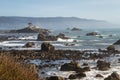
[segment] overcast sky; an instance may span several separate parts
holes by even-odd
[[[90,19],[105,20],[114,23],[120,24],[120,0],[0,0],[0,16],[17,16],[34,17],[56,17],[60,16],[67,17],[75,17],[86,18]]]

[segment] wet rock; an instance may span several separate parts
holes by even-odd
[[[1,36],[0,37],[0,41],[5,41],[9,39],[9,37]]]
[[[71,74],[70,76],[69,74],[69,79],[77,79],[77,78],[76,74]]]
[[[93,36],[100,35],[96,32],[89,32],[91,33],[87,33],[86,36]]]
[[[120,57],[118,60],[118,63],[120,63]]]
[[[86,77],[86,74],[84,73],[78,73],[77,76],[79,78]]]
[[[45,72],[41,72],[41,74],[45,74]]]
[[[112,45],[120,45],[120,40],[119,40],[117,41]]]
[[[83,70],[86,71],[90,71],[90,67],[84,67]]]
[[[37,39],[39,41],[56,41],[57,39],[57,37],[55,36],[50,35],[46,35],[42,33],[39,33]]]
[[[113,45],[111,45],[107,47],[107,50],[110,51],[115,51],[115,46]]]
[[[85,73],[78,73],[76,74],[71,74],[69,77],[69,79],[79,79],[87,76],[86,75]]]
[[[103,38],[102,34],[101,36],[100,34],[99,38]]]
[[[29,42],[25,44],[24,47],[32,47],[36,44],[33,42]]]
[[[44,80],[65,80],[65,78],[58,76],[50,76],[52,77],[48,77]]]
[[[70,30],[72,31],[82,31],[80,30],[82,29],[78,28],[75,27]]]
[[[76,73],[84,72],[89,71],[90,71],[90,67],[86,67],[82,68],[76,69]]]
[[[100,74],[98,74],[94,77],[99,77],[103,78],[104,77]]]
[[[102,70],[102,71],[110,69],[110,63],[104,61],[98,60],[97,62],[97,66],[98,70]]]
[[[88,66],[88,63],[83,63],[82,66]]]
[[[104,79],[105,80],[120,80],[120,77],[118,73],[114,72],[111,74],[111,75]]]
[[[75,71],[75,70],[80,68],[80,64],[77,62],[69,62],[71,63],[66,63],[63,65],[62,65],[60,70],[63,71]]]
[[[69,39],[69,37],[66,37],[65,34],[61,33],[60,33],[55,37],[65,39]]]
[[[41,44],[41,51],[47,51],[45,52],[54,51],[55,50],[54,46],[53,46],[49,43],[45,42]]]
[[[46,40],[46,38],[44,34],[40,33],[39,32],[37,39],[37,40],[42,41]]]

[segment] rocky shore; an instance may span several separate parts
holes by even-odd
[[[85,74],[86,70],[87,72],[92,71],[90,70],[94,68],[92,67],[90,67],[88,63],[83,63],[83,65],[80,65],[77,61],[85,60],[89,61],[90,60],[96,61],[97,59],[96,66],[97,67],[94,67],[96,70],[105,71],[109,70],[111,68],[111,64],[105,61],[100,61],[103,59],[107,57],[111,57],[109,56],[114,55],[120,54],[120,51],[114,50],[97,50],[100,52],[96,53],[94,51],[90,51],[84,50],[86,51],[69,50],[55,50],[54,46],[53,46],[49,43],[42,43],[41,48],[41,50],[6,50],[8,51],[4,50],[1,50],[0,53],[3,54],[9,54],[11,55],[19,61],[26,62],[24,63],[29,63],[30,60],[40,60],[46,63],[47,64],[40,63],[42,64],[36,65],[34,66],[40,70],[42,70],[46,68],[56,67],[56,66],[60,65],[61,68],[58,70],[63,71],[75,71],[75,73],[70,74],[68,78],[61,77],[56,75],[57,76],[52,76],[45,78],[45,77],[42,79],[49,80],[57,80],[74,79],[80,79],[85,80],[81,78],[87,77],[86,76],[86,72]],[[114,77],[113,78],[113,79],[110,79],[111,77],[109,76],[104,79],[105,80],[120,80],[120,78],[119,78],[117,73],[113,73],[110,75]],[[68,60],[73,61],[69,63],[67,62],[68,63],[63,62],[62,64],[53,64],[49,62],[53,61],[57,61],[58,60]],[[97,73],[96,77],[101,77],[104,75],[98,74]],[[47,73],[43,71],[43,72],[40,73],[40,77],[43,74]],[[31,45],[25,44],[29,47],[34,44],[32,42]],[[114,79],[115,77],[117,77],[117,79]],[[120,58],[118,58],[118,62],[119,60]],[[86,67],[81,67],[84,66]]]

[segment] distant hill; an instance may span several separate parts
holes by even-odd
[[[74,17],[0,17],[0,29],[6,29],[11,30],[9,29],[14,29],[18,30],[16,29],[21,29],[27,26],[27,23],[31,22],[32,23],[35,25],[40,26],[43,28],[52,29],[63,29],[76,27],[81,28],[108,28],[117,26],[115,25],[114,25],[108,22],[99,20],[87,19],[80,18]]]

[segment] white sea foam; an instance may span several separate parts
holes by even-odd
[[[12,43],[12,44],[8,42],[2,42],[1,44],[0,42],[0,46],[23,46],[25,44],[21,43]]]
[[[31,39],[37,39],[37,36],[20,36],[18,39],[22,40]]]
[[[73,39],[64,39],[58,38],[58,40],[56,41],[63,42],[73,42],[75,40]]]

